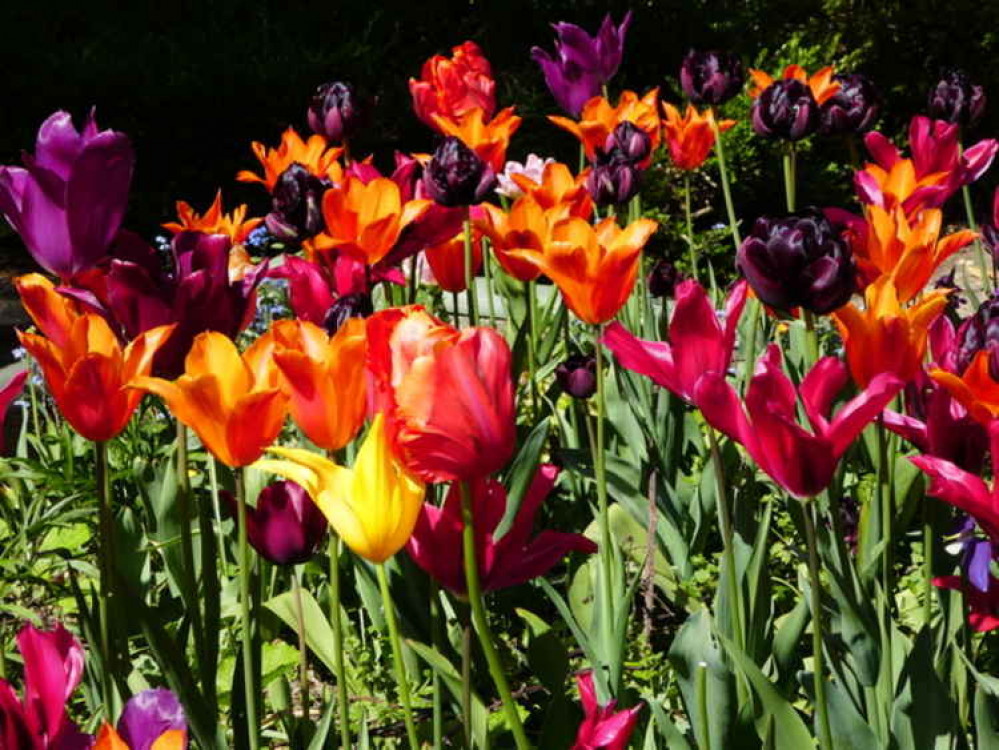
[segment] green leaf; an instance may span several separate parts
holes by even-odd
[[[509,531],[540,463],[540,457],[549,433],[549,420],[543,420],[535,426],[512,462],[507,473],[507,503],[504,515],[494,532],[494,539],[498,541]]]
[[[903,666],[893,708],[891,728],[899,750],[925,750],[950,748],[952,739],[959,731],[955,707],[946,687],[935,670],[930,629],[925,627],[919,633]]]
[[[460,674],[450,662],[434,648],[425,644],[407,639],[406,644],[441,677],[450,692],[456,704],[461,705],[464,684]],[[481,748],[488,748],[488,731],[489,713],[485,705],[475,691],[471,690],[472,733],[474,744]]]

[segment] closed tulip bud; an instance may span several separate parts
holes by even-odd
[[[777,80],[768,87],[754,100],[752,108],[752,125],[755,132],[763,137],[797,141],[813,133],[819,124],[820,110],[810,88],[806,83],[794,78]]]
[[[835,74],[832,79],[840,84],[840,89],[821,106],[819,131],[825,135],[865,133],[871,129],[880,111],[881,105],[881,96],[870,79],[860,74]]]
[[[856,271],[850,247],[821,212],[812,208],[778,219],[764,217],[758,218],[750,234],[738,249],[736,265],[760,300],[771,307],[785,311],[798,306],[819,314],[831,312],[846,303],[854,292]]]
[[[999,356],[999,295],[986,299],[973,315],[962,323],[957,332],[958,349],[956,363],[957,373],[964,373],[979,351],[990,351],[990,370],[994,379],[999,379],[999,369],[996,361]]]
[[[681,86],[686,96],[695,104],[719,105],[731,99],[741,91],[745,80],[741,59],[734,53],[715,51],[700,51],[690,50],[685,57],[681,65],[680,78]]]
[[[651,270],[648,276],[648,286],[649,294],[655,298],[671,298],[680,279],[677,269],[671,262],[665,259],[660,259]]]
[[[639,191],[641,173],[637,166],[625,163],[608,163],[595,166],[590,170],[586,180],[586,188],[595,203],[600,206],[617,205],[625,203],[633,197]]]
[[[370,295],[365,293],[352,293],[338,297],[330,307],[326,314],[323,325],[329,335],[334,335],[349,318],[365,318],[373,314],[374,310]]]
[[[973,127],[980,119],[983,114],[987,101],[982,85],[974,84],[964,72],[959,70],[946,71],[940,81],[929,91],[928,104],[929,113],[932,118],[945,121],[965,127]]]
[[[316,133],[334,142],[342,142],[350,138],[357,130],[363,118],[363,104],[351,84],[342,82],[329,82],[318,87],[312,99],[307,115],[310,128]]]
[[[596,361],[593,355],[576,354],[569,357],[558,365],[555,371],[556,380],[562,391],[576,399],[584,400],[593,396],[596,391]]]
[[[438,147],[424,170],[423,185],[427,196],[439,204],[447,207],[468,206],[480,203],[494,186],[497,178],[493,169],[457,137],[449,136]]]
[[[630,121],[621,122],[608,136],[603,147],[605,161],[637,165],[647,159],[651,151],[651,139],[647,133]]]
[[[277,565],[293,565],[303,563],[310,559],[324,538],[327,528],[327,520],[302,486],[291,481],[282,480],[271,483],[260,492],[255,507],[247,507],[247,531],[249,542],[262,557]]]
[[[290,165],[280,176],[272,192],[272,213],[266,217],[265,222],[270,233],[276,237],[287,240],[303,240],[314,236],[324,229],[322,210],[322,197],[328,186],[324,181],[314,176],[303,166],[297,162]]]

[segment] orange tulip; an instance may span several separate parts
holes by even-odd
[[[110,725],[105,723],[100,730],[92,750],[132,750],[118,732]],[[149,746],[150,750],[184,750],[187,746],[186,732],[182,730],[167,730],[158,736]]]
[[[174,325],[156,327],[140,335],[123,349],[105,319],[97,314],[81,312],[76,303],[58,293],[51,282],[37,273],[19,277],[15,283],[23,305],[42,335],[18,332],[20,343],[39,363],[50,391],[63,416],[78,433],[92,441],[109,441],[124,429],[139,403],[142,394],[129,388],[135,380],[150,373],[155,355],[173,331]]]
[[[371,265],[376,264],[392,250],[404,229],[427,212],[433,203],[428,200],[414,200],[403,202],[399,186],[392,179],[376,178],[367,183],[355,177],[345,176],[339,187],[325,192],[322,207],[327,229],[321,245],[341,249],[359,261]]]
[[[363,319],[351,318],[331,337],[320,327],[310,322],[298,320],[282,320],[275,322],[264,336],[271,339],[274,347],[273,360],[281,375],[282,388],[289,399],[288,405],[292,418],[306,436],[316,445],[328,451],[338,451],[355,437],[364,420],[366,409],[366,381],[364,367],[366,347],[365,325]]]
[[[280,377],[271,359],[275,344],[272,337],[261,337],[241,356],[232,340],[220,333],[209,331],[197,336],[185,360],[185,373],[175,381],[149,377],[137,378],[134,382],[136,387],[160,396],[177,419],[195,431],[206,448],[225,464],[235,468],[253,463],[276,438],[282,427],[286,412],[287,398],[279,387]]]
[[[422,67],[420,80],[410,79],[409,84],[415,113],[426,125],[439,130],[438,117],[454,120],[475,108],[483,109],[489,118],[495,110],[495,84],[490,65],[475,42],[467,41],[461,45],[453,47],[451,59],[441,55],[435,55],[427,60]]]
[[[552,227],[550,238],[541,254],[514,250],[511,254],[533,263],[558,286],[568,307],[583,321],[592,324],[601,324],[613,318],[627,300],[634,286],[640,264],[642,248],[658,226],[655,221],[648,219],[637,220],[622,230],[614,217],[608,217],[594,227],[582,219],[571,217],[560,221]]]
[[[596,149],[603,149],[607,137],[612,134],[618,125],[626,121],[631,122],[642,130],[649,136],[651,144],[650,155],[642,167],[647,166],[651,161],[651,156],[660,142],[660,120],[658,112],[658,87],[650,91],[640,99],[634,91],[623,91],[618,101],[618,105],[614,108],[604,97],[594,97],[585,104],[581,112],[579,122],[560,116],[548,116],[550,121],[576,136],[584,147],[586,155],[593,162],[596,158]]]
[[[916,304],[904,309],[900,303],[898,293],[890,276],[882,276],[865,290],[866,309],[862,312],[852,303],[842,307],[832,315],[843,340],[850,372],[858,387],[865,388],[877,374],[888,372],[908,381],[915,377],[921,368],[926,352],[929,327],[945,308],[949,290],[938,290],[928,293]]]
[[[701,166],[707,158],[715,142],[715,137],[712,125],[715,116],[711,108],[706,109],[704,114],[699,114],[692,105],[688,105],[686,112],[682,117],[677,108],[668,103],[662,103],[666,118],[663,124],[665,138],[674,164],[681,169],[692,170]],[[735,120],[723,120],[717,123],[719,129],[722,133],[735,125]]]
[[[344,149],[329,146],[322,135],[312,135],[306,141],[290,126],[282,135],[280,146],[275,149],[269,149],[259,142],[252,142],[251,148],[264,170],[263,178],[248,170],[241,170],[235,178],[242,182],[259,182],[265,184],[268,190],[272,190],[281,174],[293,163],[299,163],[313,175],[321,179],[328,179],[336,184],[341,180],[342,168],[338,161]]]
[[[486,123],[486,113],[480,108],[474,108],[452,118],[439,115],[432,116],[441,133],[459,138],[467,147],[471,149],[496,172],[502,172],[506,161],[506,153],[510,139],[521,123],[522,118],[514,114],[513,106],[502,109],[490,122]]]
[[[965,407],[973,418],[987,427],[999,416],[999,384],[993,376],[991,366],[991,351],[983,350],[978,352],[961,376],[943,369],[931,369],[929,373],[932,378],[939,383],[959,402]]]
[[[564,203],[545,211],[534,197],[528,194],[517,199],[508,213],[491,204],[482,204],[483,213],[475,225],[490,239],[496,259],[506,273],[524,282],[532,281],[542,274],[539,266],[528,259],[527,255],[540,255],[544,251],[553,223],[568,216],[572,205]]]
[[[543,210],[556,208],[568,203],[568,214],[588,220],[592,216],[593,205],[591,197],[585,186],[585,174],[574,177],[566,165],[559,162],[553,162],[546,165],[543,170],[540,183],[536,182],[525,174],[515,173],[510,177],[525,195],[530,195]]]
[[[793,64],[786,67],[781,78],[786,79],[796,79],[808,85],[817,103],[821,105],[836,94],[841,87],[840,83],[833,80],[835,72],[832,66],[824,67],[810,77],[801,65]],[[751,98],[756,98],[767,88],[774,83],[774,78],[764,71],[754,69],[750,69],[750,76],[755,86],[750,92]]]
[[[973,241],[977,235],[969,230],[963,230],[939,239],[942,222],[942,212],[938,209],[927,209],[910,218],[900,206],[887,210],[875,205],[865,206],[866,222],[860,228],[852,244],[861,275],[868,284],[884,274],[890,276],[898,294],[899,301],[904,303],[915,297],[925,286],[935,271],[946,259]]]
[[[176,206],[178,221],[161,224],[164,228],[175,234],[185,231],[194,231],[206,234],[219,234],[228,236],[233,243],[242,243],[257,226],[263,222],[262,218],[245,219],[248,208],[246,204],[240,205],[229,214],[223,213],[222,202],[222,193],[219,189],[212,204],[204,214],[198,215],[191,205],[184,201],[177,201]]]
[[[446,291],[461,292],[466,289],[465,266],[465,232],[463,231],[454,237],[442,243],[425,249],[425,256],[438,286]],[[481,231],[473,230],[472,253],[472,275],[477,274],[482,265],[483,256]]]

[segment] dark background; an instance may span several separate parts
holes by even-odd
[[[223,187],[227,208],[248,201],[254,214],[267,210],[261,187],[233,181],[240,168],[256,168],[248,146],[253,139],[274,145],[287,124],[306,132],[305,109],[314,86],[331,78],[351,81],[379,100],[371,125],[353,146],[355,153],[373,152],[385,164],[393,149],[430,150],[433,136],[411,113],[407,84],[426,58],[468,38],[479,43],[492,63],[501,105],[515,104],[525,120],[510,150],[515,159],[533,150],[575,163],[575,141],[543,119],[557,110],[529,53],[532,44],[551,48],[550,22],[567,19],[593,31],[607,10],[617,19],[630,7],[636,15],[627,39],[624,64],[611,89],[661,87],[665,99],[679,100],[675,77],[682,54],[690,46],[728,48],[771,71],[799,57],[842,63],[873,76],[887,99],[880,129],[897,135],[911,116],[925,107],[926,93],[944,65],[964,67],[995,99],[976,135],[999,135],[999,67],[996,63],[999,1],[941,2],[866,2],[862,0],[674,0],[638,3],[613,3],[506,0],[499,2],[345,2],[211,0],[148,4],[102,0],[69,3],[20,0],[6,4],[0,25],[0,68],[3,72],[0,114],[0,163],[17,163],[21,148],[31,149],[38,124],[55,109],[68,109],[77,117],[96,104],[99,124],[129,133],[139,155],[127,225],[149,236],[174,215],[173,201],[184,199],[204,210],[218,187]],[[770,145],[755,143],[747,133],[734,144],[736,168],[742,163],[735,198],[744,218],[766,210],[781,190]],[[803,170],[805,203],[844,200],[849,187],[842,171],[822,165],[845,161],[842,144],[816,144]],[[16,238],[5,232],[0,239],[9,262],[24,256]],[[976,200],[984,212],[988,191],[976,188]],[[746,103],[734,103],[729,114],[742,115]]]

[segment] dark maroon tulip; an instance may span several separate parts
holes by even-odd
[[[819,314],[831,312],[846,303],[854,292],[856,271],[850,247],[821,212],[812,207],[779,219],[764,217],[757,219],[750,233],[739,248],[736,264],[762,303],[786,311],[799,306]]]
[[[764,137],[795,141],[802,139],[815,131],[819,123],[819,107],[808,85],[796,79],[781,79],[774,82],[757,97],[752,106],[752,125],[755,132]]]
[[[324,223],[321,206],[323,193],[330,187],[329,183],[314,176],[303,166],[297,162],[291,164],[280,176],[272,192],[272,212],[266,216],[265,221],[268,231],[277,238],[288,241],[300,241],[313,237],[324,229]]]
[[[423,185],[428,197],[444,207],[470,206],[481,202],[497,182],[494,170],[457,137],[449,136],[438,147],[424,170]]]
[[[681,280],[679,273],[674,265],[666,259],[660,259],[653,267],[648,276],[648,286],[649,294],[655,298],[671,298],[674,293],[676,286]]]
[[[332,303],[325,316],[323,324],[330,336],[334,335],[349,318],[366,318],[374,313],[373,303],[369,294],[359,292],[341,296]]]
[[[277,565],[293,565],[306,562],[311,558],[324,538],[327,527],[327,520],[303,487],[293,482],[281,480],[268,485],[260,492],[255,508],[247,507],[247,532],[250,543],[261,556]]]
[[[930,116],[935,119],[942,120],[965,127],[974,127],[983,115],[987,100],[983,87],[972,82],[964,71],[952,70],[946,72],[934,87],[929,91],[928,106]]]
[[[990,356],[990,369],[993,377],[999,380],[999,295],[994,295],[982,303],[974,314],[961,324],[956,335],[956,356],[955,365],[957,373],[963,373],[980,351],[988,351]]]
[[[127,702],[117,723],[117,731],[130,750],[150,750],[161,735],[168,731],[178,730],[187,731],[186,717],[182,706],[174,693],[168,689],[157,688],[145,690],[131,697]]]
[[[859,134],[867,132],[872,128],[881,108],[881,97],[871,80],[861,74],[835,74],[832,79],[840,83],[840,89],[821,106],[819,130],[823,135],[850,134]]]
[[[731,99],[741,91],[745,80],[742,63],[738,55],[729,52],[689,50],[681,63],[680,78],[681,86],[685,94],[693,103],[717,106]]]
[[[307,114],[309,125],[313,132],[322,135],[331,141],[339,143],[347,140],[355,134],[362,122],[364,113],[364,106],[351,84],[343,82],[329,82],[319,86],[314,95]]]
[[[600,206],[617,205],[625,203],[638,193],[641,180],[641,172],[638,167],[625,163],[605,163],[592,167],[585,181],[586,188],[595,203]]]
[[[586,400],[596,392],[596,361],[593,355],[576,354],[570,356],[558,365],[555,371],[556,380],[561,390],[576,399]]]
[[[47,118],[38,131],[35,154],[23,154],[24,168],[9,166],[0,167],[0,211],[21,237],[31,255],[40,266],[68,282],[75,274],[94,268],[107,252],[120,227],[125,212],[134,163],[133,149],[126,135],[111,130],[99,131],[92,109],[81,131],[75,130],[70,113],[59,111]]]
[[[625,121],[617,126],[606,138],[599,161],[606,162],[623,163],[638,166],[647,160],[651,152],[651,139],[647,133],[630,121]]]

